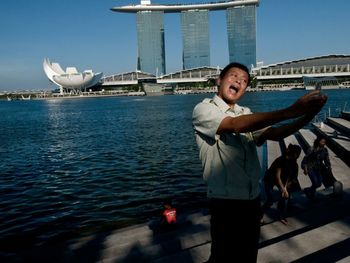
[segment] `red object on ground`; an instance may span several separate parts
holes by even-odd
[[[176,223],[176,209],[174,208],[169,208],[171,209],[167,209],[163,212],[163,216],[165,217],[168,224]]]

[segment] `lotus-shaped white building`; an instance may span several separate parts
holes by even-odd
[[[102,72],[97,73],[93,73],[92,70],[86,70],[82,72],[78,72],[75,67],[67,67],[65,72],[58,63],[50,63],[49,59],[45,58],[43,64],[44,71],[50,81],[51,81],[60,87],[60,93],[63,94],[67,93],[74,94],[79,94],[82,90],[93,86],[97,84],[100,80],[102,76]]]

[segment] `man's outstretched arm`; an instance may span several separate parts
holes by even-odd
[[[258,130],[275,124],[282,121],[303,116],[302,126],[298,125],[301,127],[305,125],[309,121],[313,118],[314,115],[318,113],[326,102],[328,98],[324,95],[321,95],[319,91],[313,91],[301,97],[294,103],[290,106],[284,109],[270,112],[265,112],[243,115],[236,117],[226,117],[221,123],[217,131],[217,135],[226,132],[235,133],[250,132]],[[311,114],[312,116],[310,120]]]
[[[290,123],[276,127],[270,127],[263,132],[259,137],[257,143],[258,146],[262,145],[266,140],[270,140],[277,141],[281,140],[286,137],[292,134],[293,134],[310,122],[318,112],[319,111],[316,112],[307,114]]]

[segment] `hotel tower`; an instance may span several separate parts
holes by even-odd
[[[237,61],[249,67],[256,66],[256,8],[259,4],[259,0],[239,0],[192,4],[152,5],[150,0],[141,0],[140,5],[130,5],[119,7],[114,7],[110,10],[117,12],[136,13],[137,27],[138,51],[137,66],[139,70],[159,76],[166,74],[164,29],[164,13],[181,13],[181,19],[182,41],[183,46],[182,55],[183,69],[188,69],[210,65],[209,11],[222,10],[226,10],[227,32],[228,38],[229,62]]]

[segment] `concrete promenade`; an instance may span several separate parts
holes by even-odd
[[[288,212],[288,226],[275,219],[276,207],[274,206],[265,214],[262,228],[258,256],[258,263],[277,262],[350,262],[350,170],[344,158],[348,158],[350,135],[345,128],[340,129],[334,122],[347,126],[349,121],[344,118],[331,118],[322,125],[315,125],[314,130],[302,130],[278,143],[268,141],[267,148],[267,161],[269,165],[281,153],[289,143],[296,143],[302,146],[304,151],[298,160],[300,165],[302,157],[315,138],[320,133],[326,136],[334,175],[337,179],[343,183],[344,191],[341,196],[334,196],[331,188],[326,189],[322,186],[317,190],[317,201],[313,202],[306,198],[302,191],[292,195],[291,206]],[[155,228],[150,224],[137,225],[85,238],[62,248],[56,248],[52,251],[46,251],[42,254],[36,252],[33,262],[45,262],[49,257],[51,262],[95,262],[106,263],[125,262],[186,263],[201,263],[206,261],[209,257],[211,241],[209,230],[209,225],[210,216],[205,208],[188,214],[179,214],[177,229],[163,231]],[[300,170],[299,179],[302,188],[310,185],[309,179]],[[226,262],[244,262],[233,258]]]

